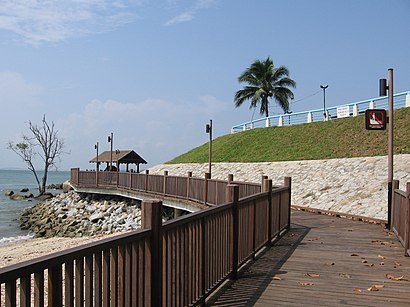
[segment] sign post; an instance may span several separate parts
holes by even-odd
[[[393,69],[389,67],[388,72],[388,80],[384,79],[379,79],[380,89],[379,87],[380,92],[380,96],[385,96],[388,89],[388,116],[389,114],[388,127],[389,125],[388,132],[388,221],[385,227],[390,230],[392,217],[391,214],[392,201],[393,191],[393,136],[394,138],[393,129],[393,102]]]

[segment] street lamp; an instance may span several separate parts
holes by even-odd
[[[99,151],[99,142],[97,142],[94,147],[95,147],[96,151],[96,186],[98,186],[98,179],[99,163],[98,159]]]
[[[109,171],[113,170],[112,169],[112,161],[113,145],[113,134],[112,131],[110,136],[108,136],[108,141],[110,144],[110,162]]]
[[[326,90],[328,87],[328,85],[325,86],[321,85],[320,84],[320,88],[324,89],[323,90],[323,113],[324,119],[326,122],[327,118],[326,105],[326,98],[325,94]]]
[[[209,133],[209,169],[208,171],[211,176],[211,171],[212,153],[212,121],[211,119],[209,124],[206,124],[206,133]]]
[[[98,173],[99,163],[98,159],[99,151],[99,142],[97,142],[94,147],[96,150],[96,169]]]

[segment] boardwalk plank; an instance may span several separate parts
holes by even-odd
[[[259,258],[242,271],[237,281],[228,283],[209,299],[208,306],[338,306],[342,305],[353,306],[410,306],[410,257],[403,257],[403,248],[395,237],[379,225],[298,211],[292,211],[292,229],[272,247],[261,254]],[[407,280],[396,281],[386,278],[386,273],[396,277],[402,276]],[[374,285],[385,285],[378,291],[367,291]],[[313,276],[306,276],[309,272]]]

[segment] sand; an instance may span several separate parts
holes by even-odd
[[[70,238],[57,237],[51,238],[35,238],[22,241],[18,241],[0,246],[0,269],[7,266],[36,258],[56,252],[88,243],[107,237],[108,236],[99,236],[92,237]],[[115,235],[113,234],[109,236]]]

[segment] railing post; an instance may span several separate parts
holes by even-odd
[[[284,184],[287,188],[288,186],[288,194],[289,192],[288,199],[288,217],[287,226],[287,230],[290,230],[291,218],[291,177],[285,177],[284,180]]]
[[[407,182],[406,187],[406,214],[407,212],[406,217],[405,233],[404,237],[405,253],[406,256],[410,256],[410,210],[410,182]]]
[[[204,204],[206,205],[208,201],[208,187],[209,183],[208,180],[211,179],[211,174],[209,173],[205,173],[204,188]]]
[[[268,201],[268,240],[267,244],[271,244],[272,234],[272,189],[272,180],[270,180],[266,178],[266,179],[263,180],[262,185],[262,192],[269,192]]]
[[[398,189],[399,189],[399,180],[393,180],[392,187],[392,205],[391,212],[387,212],[391,214],[390,221],[391,221],[390,226],[389,232],[390,231],[393,229],[394,225],[398,225],[397,222],[401,223],[399,222],[401,221],[396,221],[395,216],[398,216],[400,220],[401,211],[399,214],[395,215],[396,210],[400,210],[400,206],[396,206],[396,195],[395,190]]]
[[[164,176],[163,189],[163,195],[166,196],[166,192],[167,182],[168,171],[165,170],[164,172]]]
[[[359,109],[357,104],[354,104],[353,107],[353,117],[357,117],[359,113]]]
[[[233,174],[228,174],[228,184],[231,184],[233,182],[233,178],[234,178]]]
[[[148,189],[148,184],[149,170],[146,170],[145,173],[145,177],[144,190],[147,191]]]
[[[312,112],[308,112],[307,119],[307,123],[312,123],[313,119]]]
[[[150,287],[151,293],[146,297],[151,300],[145,305],[150,306],[162,306],[162,211],[163,213],[162,201],[158,200],[148,200],[142,202],[142,229],[151,229],[151,248],[147,249],[148,253],[148,257],[150,264],[146,265],[146,269],[151,270],[151,275]]]
[[[189,173],[188,171],[187,180],[187,195],[186,193],[187,197],[186,195],[187,200],[189,200],[190,190],[190,185],[191,181],[190,183],[191,180],[190,180],[192,177],[192,171],[190,171]]]
[[[239,209],[238,205],[239,195],[239,186],[232,184],[228,184],[226,188],[226,199],[227,203],[233,203],[232,212],[232,242],[232,267],[231,278],[235,281],[238,277],[238,253],[239,255],[238,246],[239,224]]]
[[[406,107],[410,107],[410,93],[407,94],[405,99],[406,99],[405,105]]]

